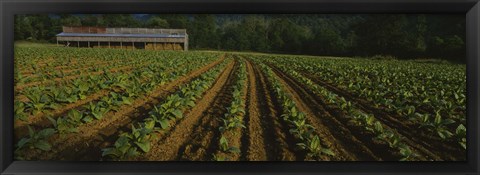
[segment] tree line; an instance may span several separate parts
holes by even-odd
[[[466,51],[465,44],[465,18],[461,15],[405,14],[280,14],[247,14],[243,15],[225,14],[162,14],[156,15],[102,14],[74,15],[67,14],[54,15],[16,15],[15,20],[15,40],[26,40],[54,42],[56,34],[61,33],[61,26],[135,27],[162,28],[186,28],[189,35],[189,48],[194,49],[207,49],[237,51],[251,51],[273,53],[284,53],[341,56],[369,56],[380,55],[397,57],[401,59],[432,58],[444,59],[459,62],[465,62]]]

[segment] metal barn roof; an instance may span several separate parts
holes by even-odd
[[[143,38],[183,38],[186,36],[184,35],[180,35],[160,34],[117,34],[97,33],[67,33],[63,32],[58,34],[55,36],[72,37],[124,37]]]

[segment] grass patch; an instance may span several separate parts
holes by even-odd
[[[38,41],[40,42],[26,41],[15,41],[14,44],[15,47],[60,47],[55,44],[44,42]]]

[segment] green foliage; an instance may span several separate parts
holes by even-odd
[[[239,148],[231,146],[230,147],[228,141],[226,137],[222,136],[220,139],[219,144],[220,150],[225,152],[234,153],[239,153],[241,152]]]
[[[24,103],[20,101],[15,101],[14,108],[14,118],[17,119],[25,121],[28,119],[28,115],[24,113],[24,112],[26,108],[25,103]]]
[[[205,91],[211,86],[223,67],[227,64],[224,62],[203,74],[198,78],[192,81],[188,84],[181,87],[179,91],[167,97],[162,103],[155,105],[149,113],[149,117],[140,122],[133,124],[130,131],[121,134],[113,146],[102,149],[102,157],[114,160],[126,160],[137,156],[143,153],[149,152],[151,143],[155,136],[153,132],[161,131],[165,131],[169,129],[172,122],[184,117],[182,111],[187,108],[195,106],[195,102],[202,94]],[[116,99],[120,100],[125,96],[115,93],[109,94]],[[114,102],[106,102],[106,104],[113,105],[116,103]],[[140,126],[137,129],[134,125]]]
[[[159,28],[186,28],[189,35],[190,47],[196,49],[214,49],[229,50],[311,54],[318,55],[353,55],[357,56],[390,55],[404,59],[423,57],[432,57],[461,62],[465,62],[465,21],[463,16],[459,15],[443,16],[419,14],[415,15],[395,14],[365,14],[361,15],[301,14],[290,15],[284,14],[252,14],[244,15],[238,14],[224,15],[198,14],[194,15],[182,14],[135,15],[125,14],[113,14],[79,15],[60,14],[56,15],[16,15],[14,29],[15,40],[46,40],[54,43],[56,34],[61,33],[61,26],[127,27],[132,28],[142,27]]]
[[[57,131],[61,134],[71,133],[74,132],[78,132],[78,131],[77,127],[81,124],[84,118],[84,114],[83,112],[73,109],[68,112],[66,116],[60,117],[59,116],[56,120],[49,116],[47,116],[50,121]]]
[[[420,122],[420,127],[424,127],[433,132],[436,132],[441,139],[447,139],[453,136],[454,134],[448,130],[448,125],[455,123],[455,121],[451,119],[442,119],[442,117],[440,111],[436,111],[434,120],[431,120],[431,119],[430,115],[421,115],[420,118],[421,118]]]
[[[87,115],[90,115],[88,116],[93,117],[98,120],[102,119],[105,114],[110,111],[110,108],[106,105],[105,104],[100,102],[95,104],[91,102],[88,105],[88,111]]]
[[[30,100],[25,104],[26,106],[26,111],[31,111],[32,115],[36,115],[46,109],[55,109],[56,106],[53,104],[52,99],[46,94],[42,92],[46,89],[39,87],[35,87],[29,89],[24,92],[25,96]]]
[[[159,17],[151,17],[146,23],[146,27],[153,28],[169,28],[169,25],[168,21]]]
[[[114,144],[114,147],[102,149],[102,156],[105,157],[116,160],[124,160],[129,158],[134,157],[140,154],[140,151],[145,153],[150,151],[151,140],[153,136],[151,135],[155,125],[149,125],[143,124],[137,129],[132,123],[132,131],[129,133],[124,133],[120,135],[120,136]]]
[[[310,139],[305,143],[297,143],[297,146],[299,146],[303,149],[308,151],[307,157],[312,158],[320,158],[321,155],[324,155],[335,156],[335,154],[332,150],[322,147],[321,142],[318,136],[319,135],[317,135],[312,138],[314,139]]]
[[[298,139],[299,143],[295,144],[301,149],[307,151],[307,159],[321,159],[320,155],[335,156],[334,152],[329,148],[322,145],[319,136],[315,134],[315,128],[307,123],[306,118],[306,114],[299,111],[295,103],[290,96],[284,89],[273,72],[269,67],[264,64],[260,64],[262,69],[266,72],[270,82],[272,82],[274,91],[280,100],[282,104],[282,111],[281,118],[289,124],[290,128],[290,133],[294,135]]]
[[[463,149],[466,149],[467,145],[466,147],[466,127],[464,125],[460,124],[456,129],[455,135],[457,139],[459,144],[461,145]]]
[[[412,124],[430,136],[441,139],[446,142],[457,141],[461,143],[461,139],[457,138],[454,126],[466,125],[466,83],[465,66],[445,63],[425,64],[417,61],[375,60],[366,59],[361,61],[347,58],[340,59],[325,57],[318,59],[313,57],[291,56],[268,56],[256,56],[255,59],[275,65],[309,88],[313,93],[325,99],[326,103],[344,111],[346,115],[350,117],[350,123],[361,126],[368,131],[375,133],[385,132],[392,129],[379,125],[372,115],[361,110],[354,104],[340,95],[335,94],[326,88],[321,86],[323,82],[332,85],[345,92],[366,100],[374,107],[389,113],[395,113],[400,117],[406,117],[402,119],[398,119]],[[383,140],[385,143],[394,141]]]
[[[222,125],[218,128],[221,133],[221,137],[219,143],[220,150],[224,152],[229,153],[237,154],[242,151],[238,148],[233,146],[229,146],[228,143],[227,133],[231,133],[234,135],[238,134],[240,128],[245,128],[245,125],[243,123],[243,118],[246,113],[245,110],[245,102],[243,99],[244,94],[243,90],[245,87],[245,82],[247,78],[246,71],[246,67],[242,58],[241,63],[239,68],[236,73],[235,82],[233,89],[232,96],[233,98],[231,104],[230,102],[230,107],[226,107],[227,111],[221,119]],[[225,160],[229,158],[223,157],[217,157],[217,155],[213,155],[213,160]]]
[[[24,155],[22,155],[24,149],[37,149],[43,151],[49,151],[51,150],[51,146],[48,141],[48,138],[57,132],[54,129],[50,128],[46,128],[41,130],[37,132],[28,125],[27,124],[28,130],[28,136],[23,138],[16,144],[15,155],[16,159],[18,159],[22,160]]]

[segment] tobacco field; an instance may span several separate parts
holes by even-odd
[[[14,121],[15,160],[153,161],[462,161],[466,160],[466,68],[464,64],[438,63],[411,61],[364,59],[244,53],[194,51],[190,52],[72,48],[43,48],[15,47],[15,88]]]

